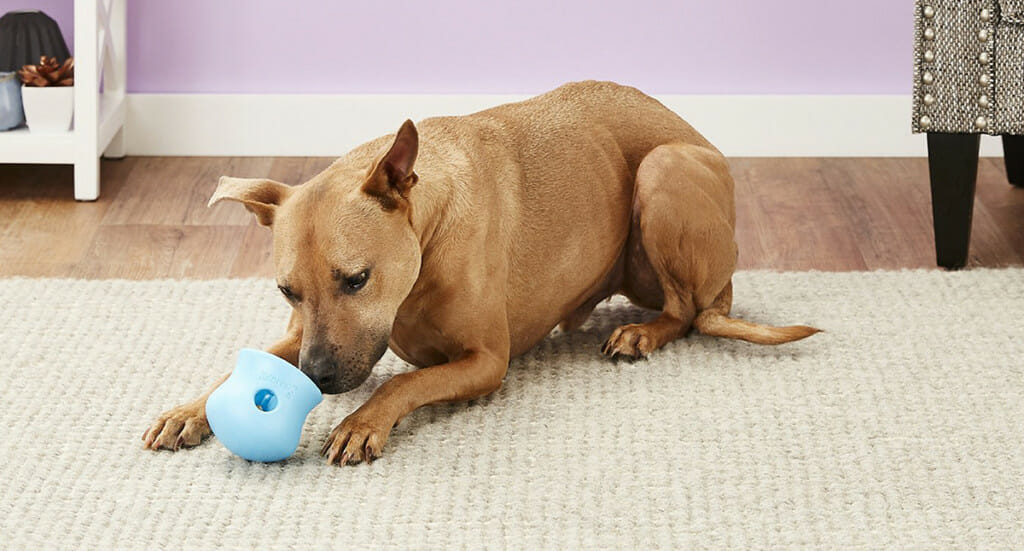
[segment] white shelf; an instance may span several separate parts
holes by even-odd
[[[96,200],[100,192],[99,169],[99,158],[105,151],[114,156],[124,156],[123,129],[125,120],[126,46],[126,0],[74,0],[75,68],[74,128],[68,132],[53,134],[32,133],[26,128],[0,132],[0,163],[74,164],[74,197],[79,200]],[[104,92],[99,92],[102,79]]]
[[[74,164],[76,153],[75,131],[47,134],[33,133],[24,126],[16,129],[0,132],[0,163],[53,164]],[[100,152],[105,150],[116,133],[124,124],[125,110],[124,98],[111,98],[103,96],[100,103],[99,115],[98,144]]]
[[[66,132],[58,134],[38,134],[32,133],[24,127],[0,133],[0,163],[35,163],[58,164],[72,164],[74,160],[74,132]]]

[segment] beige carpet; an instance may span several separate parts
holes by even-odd
[[[1024,269],[998,271],[871,273],[741,273],[736,276],[737,314],[756,321],[815,324],[828,331],[803,342],[774,348],[695,336],[671,345],[647,362],[607,361],[597,351],[612,327],[643,314],[621,302],[602,305],[581,332],[553,335],[531,354],[514,362],[502,390],[473,404],[428,408],[410,416],[391,436],[382,459],[369,466],[327,467],[315,452],[330,429],[389,375],[408,368],[389,354],[367,384],[350,394],[327,398],[311,415],[297,455],[283,464],[250,464],[231,455],[214,440],[180,453],[143,451],[139,437],[154,415],[197,394],[231,365],[238,347],[269,344],[283,326],[287,309],[270,281],[149,282],[0,279],[0,336],[4,345],[0,387],[0,548],[58,547],[121,548],[295,547],[439,549],[612,547],[1005,548],[1020,546],[1024,530]]]

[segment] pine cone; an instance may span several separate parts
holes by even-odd
[[[41,87],[52,86],[74,86],[74,57],[67,58],[63,64],[58,64],[57,60],[52,57],[42,56],[38,65],[25,65],[18,72],[20,80],[27,86]]]

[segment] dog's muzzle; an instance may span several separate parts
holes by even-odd
[[[329,394],[343,393],[353,389],[365,381],[373,367],[365,369],[359,364],[363,362],[342,361],[325,346],[317,344],[312,346],[300,356],[299,369],[315,383],[322,393]]]
[[[310,378],[324,394],[337,394],[349,391],[359,386],[368,378],[377,362],[387,350],[387,340],[383,339],[368,355],[345,358],[339,358],[329,353],[327,348],[319,345],[314,345],[300,357],[300,370]]]
[[[368,368],[360,368],[353,366],[340,366],[334,359],[325,358],[308,361],[300,361],[300,370],[309,377],[323,394],[333,394],[344,393],[357,387],[368,378],[372,370],[372,365]]]

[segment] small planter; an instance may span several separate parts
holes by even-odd
[[[56,86],[44,87],[22,86],[22,99],[27,125],[32,133],[61,133],[66,132],[70,129],[73,117],[74,99],[74,86]]]
[[[24,120],[22,105],[20,85],[18,81],[17,74],[13,72],[0,72],[0,131],[7,130],[19,126]]]

